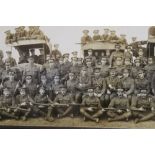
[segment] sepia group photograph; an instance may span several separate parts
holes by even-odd
[[[0,56],[0,127],[18,128],[155,128],[155,26],[0,26],[0,39],[1,43]]]

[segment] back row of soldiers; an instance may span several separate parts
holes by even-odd
[[[88,55],[84,59],[79,57],[76,51],[72,53],[71,62],[69,58],[70,56],[69,52],[64,54],[58,58],[53,56],[54,54],[47,55],[46,62],[40,67],[34,63],[34,56],[30,56],[24,69],[19,68],[15,60],[11,55],[11,52],[7,52],[8,56],[3,63],[2,58],[0,67],[1,71],[0,79],[1,81],[0,90],[1,94],[0,101],[0,115],[1,119],[8,117],[18,119],[21,117],[24,121],[29,117],[36,117],[40,116],[51,122],[56,118],[61,118],[68,115],[72,117],[77,116],[81,113],[84,117],[84,121],[88,119],[98,122],[100,117],[108,116],[108,121],[127,120],[131,118],[135,118],[135,122],[145,121],[154,118],[155,113],[154,110],[155,102],[154,98],[155,92],[155,64],[152,58],[146,58],[143,54],[143,49],[138,49],[138,56],[133,59],[132,50],[132,46],[128,46],[124,54],[120,50],[121,45],[117,44],[115,45],[116,50],[111,54],[104,55],[99,59],[93,55],[93,49],[88,49]],[[54,56],[58,55],[56,51]]]
[[[103,35],[99,34],[99,30],[95,30],[94,29],[93,34],[92,38],[89,34],[89,30],[83,30],[83,35],[81,39],[81,43],[84,44],[86,44],[93,41],[99,41],[110,42],[123,44],[127,44],[126,36],[125,34],[121,34],[120,37],[118,37],[115,30],[111,30],[111,31],[108,29],[104,29],[104,33]]]
[[[26,31],[25,26],[21,26],[16,28],[15,29],[15,33],[11,33],[11,31],[9,30],[5,32],[6,36],[5,41],[6,44],[10,44],[14,42],[17,42],[21,40],[37,39],[47,39],[47,38],[41,30],[40,30],[39,26],[29,26],[29,29],[27,30]]]

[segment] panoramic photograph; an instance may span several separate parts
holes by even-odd
[[[0,127],[43,128],[155,128],[155,26],[63,26],[1,26],[0,29],[0,120]]]

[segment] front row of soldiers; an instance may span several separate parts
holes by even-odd
[[[127,121],[130,119],[135,119],[135,123],[149,120],[154,119],[155,115],[155,98],[149,95],[146,89],[141,89],[137,95],[133,95],[132,98],[127,97],[124,93],[125,92],[123,88],[119,86],[115,91],[117,92],[111,100],[108,106],[104,105],[101,102],[100,97],[96,93],[95,89],[92,87],[87,88],[87,92],[83,95],[81,103],[76,103],[74,99],[74,95],[68,92],[66,86],[62,85],[59,88],[60,91],[57,94],[54,100],[48,94],[46,89],[42,86],[38,88],[38,91],[33,98],[33,94],[30,94],[28,89],[24,86],[19,89],[19,94],[15,96],[12,93],[10,88],[4,88],[0,100],[0,119],[10,118],[18,120],[20,118],[25,121],[29,118],[34,117],[42,117],[48,121],[54,121],[55,118],[61,118],[67,116],[73,117],[81,114],[84,120],[91,120],[99,123],[99,118],[107,118],[108,116],[108,121],[120,121],[122,120]]]

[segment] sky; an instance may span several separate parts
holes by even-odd
[[[82,30],[87,29],[90,31],[90,35],[92,35],[93,30],[96,29],[100,30],[100,34],[103,34],[105,28],[109,28],[111,30],[116,30],[117,35],[124,34],[126,34],[128,42],[131,42],[131,37],[135,36],[139,39],[137,40],[146,40],[148,36],[148,27],[146,26],[88,26],[90,27],[86,26],[41,26],[40,29],[49,37],[52,44],[58,43],[60,46],[59,48],[62,53],[77,51],[80,53],[81,48],[80,44],[76,44],[76,43],[80,43],[80,41],[82,34]],[[5,43],[5,31],[10,30],[13,32],[14,32],[14,28],[17,26],[1,26],[0,29],[0,50],[1,48],[4,52],[4,56],[5,56],[5,52],[6,50],[10,50],[10,47],[6,46]],[[15,57],[18,61],[18,53],[15,51],[13,51],[13,57]]]

